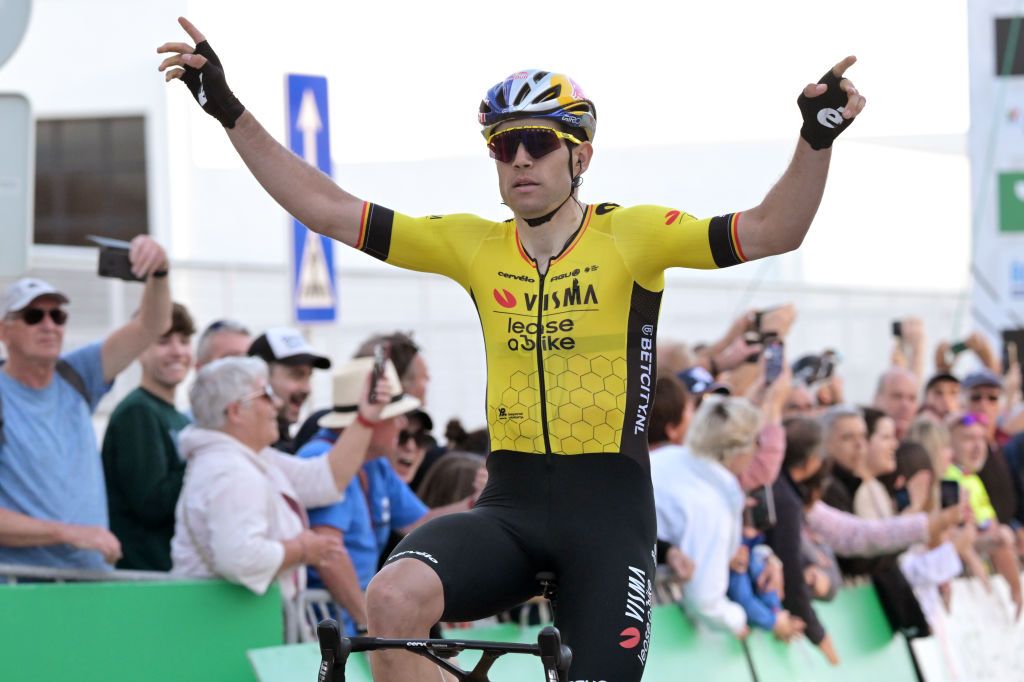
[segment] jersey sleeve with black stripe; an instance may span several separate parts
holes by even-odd
[[[682,267],[700,269],[717,269],[739,264],[746,261],[736,233],[739,213],[733,213],[702,220],[679,210],[661,206],[642,205],[614,210],[612,217],[612,233],[619,251],[637,282],[642,286],[651,290],[659,290],[662,273],[670,267]]]
[[[357,248],[367,254],[401,268],[444,275],[469,288],[469,276],[472,260],[482,242],[501,224],[468,214],[457,214],[414,218],[366,201],[363,207],[360,233]]]

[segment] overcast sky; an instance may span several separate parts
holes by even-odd
[[[869,99],[869,110],[848,134],[859,136],[965,133],[968,127],[967,42],[965,1],[766,2],[753,0],[674,3],[650,1],[553,3],[528,0],[506,3],[468,1],[349,3],[296,0],[261,9],[261,3],[246,4],[245,21],[238,18],[238,2],[192,2],[191,18],[210,36],[226,61],[233,88],[249,95],[269,89],[261,64],[272,62],[288,71],[324,74],[330,78],[335,145],[349,162],[432,158],[480,153],[475,111],[486,88],[521,67],[567,71],[597,104],[600,122],[598,138],[602,146],[615,147],[693,141],[789,138],[800,128],[794,101],[801,87],[848,53],[861,59],[849,73]],[[275,36],[304,36],[285,51],[275,50]]]

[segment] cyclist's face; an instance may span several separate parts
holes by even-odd
[[[496,160],[500,191],[503,201],[520,217],[538,217],[545,214],[564,200],[570,191],[571,179],[569,172],[570,152],[564,141],[553,151],[539,158],[533,158],[527,151],[524,145],[520,145],[513,160],[507,163]],[[579,174],[587,169],[592,148],[587,142],[574,148],[572,155],[574,174]],[[499,132],[507,128],[523,126],[542,126],[555,129],[547,119],[519,119],[503,123],[497,130]]]

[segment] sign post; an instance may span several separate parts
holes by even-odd
[[[299,221],[292,218],[292,305],[295,321],[302,324],[335,322],[337,318],[337,293],[332,240],[311,231]],[[288,122],[288,142],[290,150],[330,177],[332,173],[330,155],[326,77],[288,74],[287,78]]]
[[[32,241],[32,231],[34,188],[34,126],[29,99],[20,94],[0,94],[0,138],[3,142],[3,151],[0,155],[0,232],[3,236],[3,245],[0,249],[0,276],[13,277],[21,276],[27,270],[29,249]],[[30,16],[31,0],[0,0],[0,68],[14,54],[26,32]]]

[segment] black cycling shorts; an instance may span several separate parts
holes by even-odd
[[[641,680],[650,641],[650,613],[655,565],[656,519],[649,470],[633,459],[619,454],[593,454],[558,456],[497,451],[487,458],[489,481],[473,510],[437,518],[408,535],[394,550],[387,563],[406,558],[414,558],[433,568],[443,584],[445,608],[442,621],[471,621],[500,613],[540,593],[536,573],[549,570],[557,576],[555,623],[574,655],[569,680],[629,682]]]

